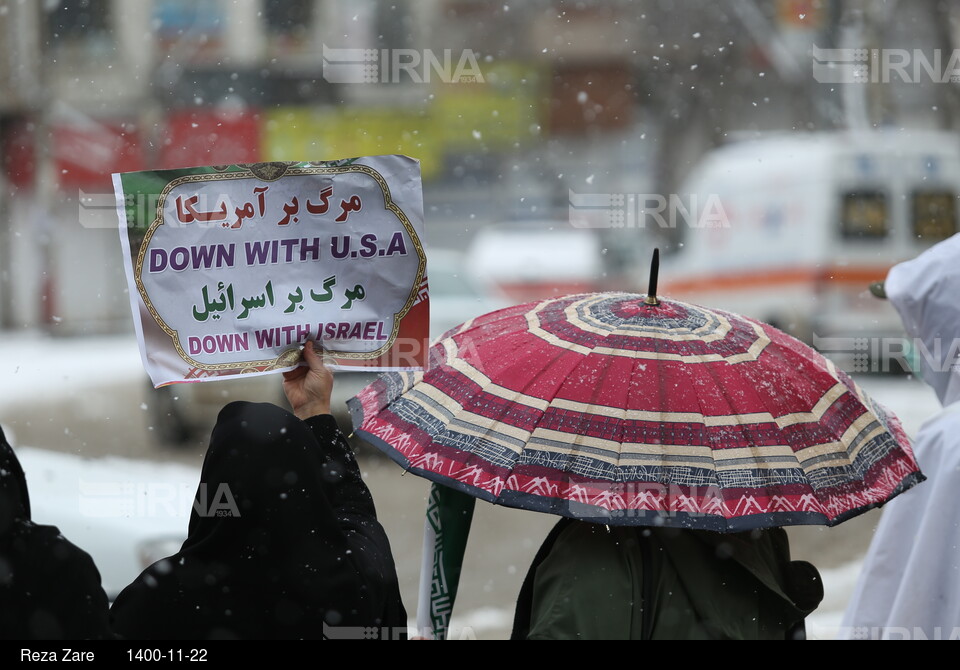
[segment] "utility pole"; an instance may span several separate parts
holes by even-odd
[[[7,3],[0,17],[0,43],[3,47],[0,57],[0,131],[9,131],[15,125],[16,134],[7,137],[7,141],[27,141],[22,133],[25,129],[22,120],[34,116],[41,103],[42,87],[40,80],[40,44],[41,8],[39,3]],[[15,211],[12,200],[18,189],[6,181],[6,176],[0,173],[0,329],[16,327],[14,316],[15,305],[14,292],[18,271],[16,260],[12,217]],[[8,162],[8,156],[2,156],[3,162]],[[19,167],[6,163],[12,169]]]

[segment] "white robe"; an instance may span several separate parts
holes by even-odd
[[[839,635],[841,639],[960,639],[960,451],[960,402],[951,405],[924,423],[916,436],[915,455],[927,481],[905,492],[886,505],[864,562],[861,574],[845,613]]]
[[[843,639],[960,639],[960,451],[960,367],[957,356],[960,332],[960,236],[956,234],[919,255],[891,268],[884,283],[886,294],[896,309],[913,344],[917,372],[934,390],[944,409],[925,422],[918,431],[914,445],[915,457],[926,480],[886,504],[847,609],[838,636]]]

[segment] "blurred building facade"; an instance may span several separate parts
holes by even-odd
[[[569,194],[669,194],[704,150],[743,135],[885,123],[954,128],[957,120],[956,86],[862,87],[856,91],[821,85],[811,75],[811,47],[878,46],[953,48],[956,13],[948,3],[809,0],[660,2],[532,0],[520,3],[449,0],[385,3],[366,0],[0,0],[0,326],[7,328],[42,327],[66,334],[116,332],[131,328],[110,174],[143,169],[282,160],[323,160],[351,156],[405,152],[422,160],[428,245],[462,247],[487,223],[527,218],[551,219],[568,226]],[[675,240],[681,230],[602,229],[613,279],[656,239]]]

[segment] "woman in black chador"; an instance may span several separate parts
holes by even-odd
[[[13,450],[0,429],[0,638],[11,640],[85,640],[110,638],[108,623],[108,600],[101,584],[101,576],[90,555],[63,537],[57,527],[37,524],[32,521],[27,483],[21,466]]]
[[[405,638],[407,624],[389,541],[377,518],[371,494],[363,482],[353,453],[329,410],[332,375],[309,342],[303,353],[309,366],[284,373],[284,390],[295,413],[267,403],[232,402],[221,410],[205,458],[186,539],[179,552],[152,565],[119,594],[111,609],[111,621],[117,634],[128,639],[238,639]]]

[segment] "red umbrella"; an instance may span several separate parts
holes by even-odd
[[[924,479],[898,419],[865,394],[849,376],[808,346],[773,327],[739,315],[666,299],[630,293],[590,293],[529,303],[491,312],[451,330],[433,344],[427,372],[386,372],[349,402],[356,433],[413,473],[489,502],[608,524],[663,525],[731,532],[762,527],[813,524],[832,526],[880,505]]]

